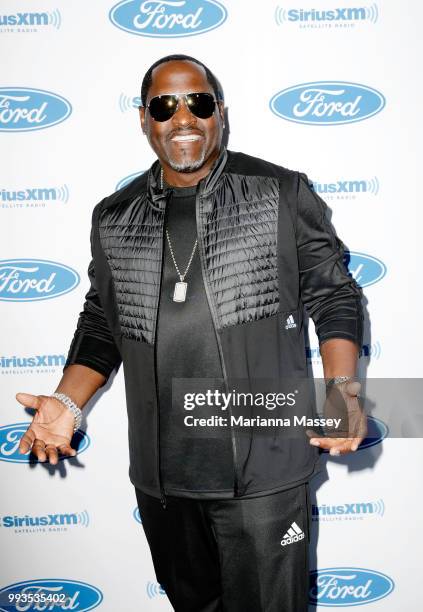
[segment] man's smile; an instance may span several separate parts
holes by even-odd
[[[190,133],[188,134],[177,134],[171,137],[170,140],[172,142],[187,142],[198,141],[203,139],[203,136],[199,134],[195,133]]]

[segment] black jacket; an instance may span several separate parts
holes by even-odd
[[[199,253],[206,292],[215,329],[225,380],[303,378],[307,376],[303,318],[303,307],[313,319],[320,344],[331,338],[347,338],[362,346],[362,325],[361,290],[346,270],[343,261],[343,246],[326,217],[326,206],[310,187],[306,176],[262,160],[223,149],[210,174],[197,187],[196,208]],[[70,349],[66,365],[83,364],[107,376],[123,361],[129,426],[130,478],[135,486],[154,496],[167,494],[192,496],[190,491],[163,491],[160,475],[160,454],[155,357],[155,340],[163,251],[163,228],[166,196],[158,187],[159,163],[155,162],[150,170],[98,204],[94,209],[91,239],[92,259],[89,268],[91,284]],[[231,428],[233,463],[227,467],[233,474],[233,491],[206,491],[199,495],[205,498],[251,496],[277,491],[307,480],[313,472],[319,452],[305,439],[292,439],[276,435],[259,435],[253,428],[246,436]]]

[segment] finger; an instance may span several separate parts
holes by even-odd
[[[347,393],[352,396],[358,396],[359,393],[361,389],[361,384],[357,381],[353,381],[348,383],[347,382],[346,389],[345,387]]]
[[[329,450],[334,447],[339,446],[344,442],[345,438],[332,438],[321,437],[317,438],[312,438],[309,443],[314,446],[318,446],[324,450]]]
[[[346,454],[351,451],[350,450],[350,442],[345,442],[345,440],[342,444],[334,445],[331,449],[330,447],[329,454],[332,456],[338,456]]]
[[[362,440],[366,437],[368,433],[367,416],[363,411],[359,422],[358,431],[356,432],[356,436],[361,438]]]
[[[30,449],[31,448],[36,437],[35,434],[31,428],[28,428],[26,432],[23,435],[19,444],[19,452],[22,454],[26,454]]]
[[[49,464],[56,465],[58,462],[58,454],[57,450],[55,446],[51,444],[48,444],[45,449],[48,461],[51,463]]]
[[[25,393],[17,393],[16,396],[17,401],[23,405],[23,406],[32,408],[37,409],[41,406],[41,401],[39,397],[37,396]]]
[[[323,436],[317,433],[313,430],[306,430],[306,434],[310,439],[309,441],[310,445],[318,447],[326,448],[325,444],[327,440],[336,440],[340,438],[333,438],[335,437],[330,438],[325,436]]]
[[[58,447],[58,451],[62,454],[71,457],[76,456],[76,450],[72,448],[69,444],[63,444]]]
[[[37,458],[40,462],[44,462],[46,459],[45,444],[42,440],[38,439],[35,439],[33,443],[32,450],[32,452]]]
[[[349,451],[350,447],[350,442],[352,438],[347,439],[345,438],[332,438],[320,437],[320,438],[311,439],[310,443],[317,446],[317,445],[324,450],[328,451],[333,456],[339,455]]]
[[[317,432],[311,429],[307,429],[305,432],[308,437],[310,438],[309,443],[314,446],[320,446],[320,440],[323,438]]]
[[[352,439],[351,446],[351,451],[355,452],[358,448],[361,443],[363,442],[364,438],[365,437],[356,437]]]
[[[364,414],[358,416],[352,424],[351,431],[349,432],[348,439],[358,439],[360,444],[367,435],[368,431],[367,430],[367,418]]]
[[[358,447],[358,443],[357,445],[358,439],[356,438],[350,438],[338,444],[335,444],[330,448],[329,453],[333,456],[345,455],[351,452],[355,452]]]

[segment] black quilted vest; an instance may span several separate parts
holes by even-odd
[[[234,380],[295,378],[304,379],[307,375],[296,227],[295,210],[300,174],[243,154],[223,150],[212,171],[198,186],[196,205],[198,244],[205,288],[216,333],[223,372],[228,384]],[[276,434],[262,435],[253,429],[246,434],[231,430],[233,461],[227,468],[233,475],[233,491],[162,491],[160,479],[160,450],[155,361],[155,339],[163,250],[163,227],[166,199],[157,184],[159,167],[157,161],[149,171],[97,206],[94,212],[92,242],[98,293],[111,331],[123,361],[129,422],[130,478],[137,487],[155,496],[167,494],[214,498],[260,495],[284,489],[309,479],[315,468],[318,452],[306,439],[290,439]],[[352,279],[341,270],[342,256],[335,238],[329,237],[328,255],[335,263],[322,268],[330,283],[349,288]],[[310,273],[303,274],[305,291],[310,291],[311,312],[320,292],[321,279],[314,276],[310,265]]]

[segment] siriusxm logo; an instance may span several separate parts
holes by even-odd
[[[281,91],[274,95],[270,102],[270,109],[277,115],[282,118],[293,122],[312,125],[340,125],[364,120],[373,116],[381,111],[385,105],[385,98],[380,92],[367,86],[354,83],[333,81],[322,81],[296,85]]]
[[[19,357],[15,356],[11,357],[0,357],[0,368],[17,368],[40,367],[49,367],[53,366],[55,367],[64,366],[66,359],[65,354],[49,355],[39,355],[27,357]]]
[[[161,585],[157,583],[153,583],[149,581],[146,585],[146,591],[149,598],[151,599],[157,596],[163,595],[167,595],[165,591]]]
[[[361,568],[340,567],[338,568],[326,568],[310,572],[310,580],[309,603],[321,606],[349,606],[362,605],[382,599],[391,593],[394,588],[394,582],[390,577],[377,571]]]
[[[12,357],[0,356],[0,374],[25,374],[33,372],[40,373],[50,373],[55,372],[55,368],[63,368],[66,361],[66,356],[63,354],[46,354],[42,355],[20,356],[13,355]]]
[[[133,516],[136,521],[141,524],[142,524],[142,521],[139,509],[140,508],[136,507],[133,512]]]
[[[130,111],[134,109],[138,109],[141,104],[141,96],[136,96],[132,97],[122,93],[119,98],[119,108],[122,113]]]
[[[0,518],[0,527],[14,530],[15,533],[54,532],[60,532],[67,531],[69,527],[88,527],[89,523],[89,517],[88,513],[85,509],[83,512],[39,515],[6,515]]]
[[[134,180],[136,178],[141,175],[145,171],[140,171],[142,172],[137,172],[129,175],[120,180],[117,184],[115,188],[117,190],[118,190],[124,187]]]
[[[13,32],[21,33],[22,32],[37,32],[39,27],[52,27],[58,29],[61,27],[61,13],[57,8],[52,11],[44,12],[19,12],[7,14],[0,14],[0,32],[6,33]]]
[[[0,189],[0,208],[29,208],[43,206],[51,202],[60,202],[67,203],[69,199],[69,190],[66,184],[58,187],[30,188],[25,188],[16,190],[4,189]]]
[[[42,90],[29,88],[12,88],[2,87],[0,90],[0,131],[14,131],[12,132],[39,130],[59,124],[68,118],[72,111],[71,104],[64,98],[54,93]]]
[[[363,344],[360,350],[359,354],[359,358],[370,359],[379,359],[381,354],[381,346],[379,341],[374,342],[376,343],[370,344]],[[306,357],[309,363],[317,364],[322,362],[320,350],[319,346],[314,347],[306,346]]]
[[[339,505],[334,505],[322,504],[318,506],[313,504],[312,507],[312,520],[316,521],[355,520],[362,520],[370,516],[376,516],[380,517],[384,515],[385,509],[384,501],[381,499],[374,502],[364,502],[346,503]]]
[[[379,182],[376,176],[370,179],[354,180],[338,180],[328,183],[314,181],[311,185],[314,191],[318,194],[323,194],[326,199],[353,199],[356,195],[365,194],[377,195],[379,191]]]
[[[18,423],[6,425],[0,427],[0,461],[19,463],[37,463],[38,461],[35,456],[30,453],[22,454],[18,451],[20,440],[30,424],[28,421],[22,423]],[[72,441],[72,446],[77,450],[77,454],[84,452],[90,444],[90,439],[86,433],[81,430],[77,430],[74,435]],[[60,461],[65,460],[70,458],[64,456],[59,456]]]
[[[355,252],[346,252],[345,255],[344,262],[347,267],[349,272],[359,285],[364,288],[381,280],[386,274],[387,269],[384,263],[380,260],[372,256],[363,253]]]
[[[342,7],[330,9],[324,9],[286,8],[277,6],[274,15],[277,25],[295,24],[301,28],[334,27],[343,28],[355,26],[358,22],[377,23],[379,16],[379,10],[377,5],[374,3],[368,6],[350,7]]]
[[[226,8],[219,2],[215,0],[147,0],[143,1],[137,0],[123,0],[113,7],[109,14],[110,21],[117,27],[127,32],[141,36],[169,38],[190,36],[204,33],[219,27],[227,18]]]
[[[0,301],[36,301],[54,298],[72,291],[80,283],[80,278],[77,272],[64,264],[42,260],[22,259],[14,260],[0,260]]]
[[[83,582],[66,579],[54,579],[48,578],[20,582],[9,585],[0,589],[0,602],[6,602],[0,609],[10,611],[15,610],[21,612],[32,610],[78,610],[78,612],[86,612],[98,606],[103,601],[103,594],[97,587]]]

